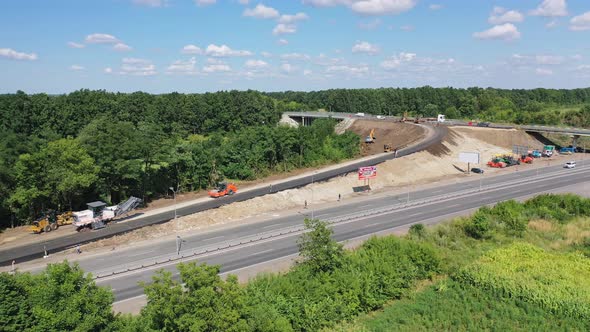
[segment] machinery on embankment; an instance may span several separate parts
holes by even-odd
[[[69,211],[58,215],[56,211],[52,210],[48,210],[44,216],[34,221],[29,228],[30,231],[36,234],[39,234],[43,232],[47,233],[57,229],[61,226],[66,225],[72,224],[74,220],[73,212]]]
[[[101,201],[92,202],[87,204],[88,208],[87,210],[72,212],[74,220],[72,224],[76,227],[77,231],[82,231],[90,229],[100,229],[105,227],[107,223],[135,209],[142,201],[141,199],[131,196],[128,200],[118,205],[112,206],[107,206],[107,204]]]

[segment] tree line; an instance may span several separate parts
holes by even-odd
[[[292,91],[267,93],[268,96],[287,102],[293,102],[306,106],[308,110],[324,109],[328,111],[354,113],[360,112],[384,115],[401,115],[405,112],[415,116],[435,117],[439,113],[453,119],[478,119],[487,121],[508,122],[523,124],[564,124],[585,127],[590,126],[590,105],[583,106],[590,103],[590,88],[565,90],[547,89],[526,90],[522,89],[512,90],[473,87],[465,89],[447,88],[435,88],[426,86],[417,88],[342,89],[334,89],[308,92]],[[564,106],[574,106],[574,110],[565,113],[559,110]]]
[[[63,211],[83,209],[86,202],[101,199],[115,205],[131,195],[147,199],[169,194],[169,187],[187,191],[209,188],[224,179],[239,180],[251,180],[272,173],[337,161],[355,156],[359,151],[359,139],[355,134],[334,135],[334,120],[317,121],[310,127],[291,128],[277,125],[283,111],[299,109],[298,104],[279,101],[254,91],[237,91],[201,94],[178,94],[152,95],[144,93],[121,94],[98,91],[81,90],[65,95],[51,96],[43,94],[28,95],[22,92],[0,96],[0,228],[24,223],[42,215],[49,208]]]

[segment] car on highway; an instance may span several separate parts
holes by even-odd
[[[484,172],[484,170],[480,168],[471,168],[471,172],[479,174],[483,174]]]
[[[480,122],[476,125],[479,127],[489,127],[490,125],[490,123],[488,122]]]
[[[564,168],[568,168],[570,169],[575,168],[576,164],[576,162],[574,161],[569,161],[564,164]]]
[[[364,117],[365,115],[365,113],[359,112],[360,113],[356,113],[355,116],[360,117]]]
[[[376,118],[379,119],[384,119],[385,117],[381,115],[377,115]]]

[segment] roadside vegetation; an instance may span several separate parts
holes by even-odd
[[[239,92],[235,91],[200,95],[152,95],[143,93],[121,94],[84,90],[65,95],[57,96],[16,94],[0,95],[0,229],[25,223],[41,215],[47,208],[61,211],[84,209],[85,203],[99,199],[116,204],[133,195],[148,201],[152,198],[170,194],[169,186],[186,192],[213,187],[220,180],[251,180],[275,173],[340,161],[356,156],[359,152],[359,137],[352,133],[334,134],[335,121],[329,119],[314,121],[313,126],[297,128],[276,126],[282,112],[297,108],[297,104],[280,102],[253,91]]]
[[[0,275],[0,322],[6,331],[57,331],[61,330],[148,331],[379,331],[484,330],[497,329],[509,331],[548,330],[555,331],[590,330],[590,200],[573,195],[547,195],[538,196],[523,203],[508,201],[480,209],[470,217],[460,218],[432,227],[413,225],[405,237],[390,236],[370,239],[355,251],[347,251],[331,239],[332,230],[320,220],[304,220],[308,232],[299,239],[301,255],[300,262],[287,273],[261,275],[244,285],[239,285],[236,276],[219,277],[219,267],[193,263],[178,264],[181,280],[173,279],[171,273],[161,271],[154,276],[153,283],[145,286],[148,303],[139,316],[113,315],[109,309],[114,297],[109,291],[98,287],[75,266],[64,263],[52,265],[41,276],[22,273]]]

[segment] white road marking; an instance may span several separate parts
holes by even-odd
[[[278,226],[282,226],[278,224],[271,224],[273,225],[268,225],[263,227],[263,229],[272,228]]]
[[[368,227],[378,225],[382,224],[380,223],[382,222],[378,222],[374,223],[368,224],[365,226]]]
[[[450,208],[454,207],[458,207],[462,205],[463,204],[456,204],[448,206]]]
[[[407,217],[411,217],[421,215],[423,214],[423,212],[419,212],[419,213],[412,214],[407,216]]]
[[[275,249],[269,249],[267,250],[262,251],[258,252],[257,252],[251,255],[259,255],[264,253],[273,251]]]
[[[146,254],[152,253],[156,251],[157,250],[152,250],[145,252],[141,252],[131,255],[125,255],[128,257],[135,257],[140,256]]]
[[[371,204],[366,204],[368,205],[364,205],[357,207],[359,208],[363,208],[370,207],[374,206]]]
[[[205,241],[217,239],[223,238],[226,236],[218,236],[216,237],[204,239],[201,241]]]

